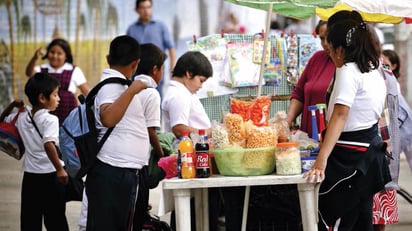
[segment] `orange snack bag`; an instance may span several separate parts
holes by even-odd
[[[249,116],[248,118],[253,121],[253,124],[257,126],[267,126],[268,124],[270,110],[271,102],[271,98],[268,96],[261,96],[257,98],[256,98],[251,106],[249,110]]]
[[[231,112],[231,113],[235,114],[239,114],[243,119],[243,121],[247,121],[249,117],[249,111],[253,103],[253,101],[248,101],[240,100],[233,98],[232,97],[230,106]]]

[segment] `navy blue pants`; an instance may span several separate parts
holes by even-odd
[[[28,230],[31,231],[41,231],[43,220],[45,226],[48,231],[69,231],[67,220],[65,215],[66,203],[64,197],[64,193],[65,187],[57,181],[56,172],[43,174],[32,173],[24,172],[22,184],[21,199],[21,212],[20,216],[21,220],[21,230],[24,231]]]
[[[86,192],[88,199],[88,208],[87,231],[94,231],[108,230],[113,231],[130,231],[132,227],[134,211],[137,194],[137,189],[139,182],[139,171],[135,169],[123,168],[115,167],[102,162],[98,160],[92,170],[88,173],[86,181]]]

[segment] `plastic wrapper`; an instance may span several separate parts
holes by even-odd
[[[244,121],[251,120],[255,126],[266,126],[268,125],[270,109],[271,105],[271,96],[261,96],[251,101],[239,100],[232,97],[230,107],[232,113],[241,115]]]
[[[160,158],[159,162],[158,160],[158,165],[166,174],[165,178],[167,179],[172,178],[177,176],[177,154],[172,154],[168,156]]]
[[[212,124],[212,139],[213,147],[219,149],[224,148],[229,146],[229,137],[228,132],[224,125],[222,124]]]
[[[234,145],[238,145],[244,148],[246,139],[245,135],[245,129],[243,119],[239,114],[228,113],[225,117],[224,119],[224,123],[228,133],[229,142]]]
[[[278,137],[277,136],[275,131],[270,127],[265,127],[249,126],[251,127],[247,127],[247,133],[246,148],[252,148],[269,147],[276,146]]]
[[[286,114],[284,111],[280,111],[276,113],[275,117],[269,120],[269,125],[274,129],[275,129],[278,136],[278,142],[285,142],[289,141],[290,137],[290,131],[289,126],[286,120]]]

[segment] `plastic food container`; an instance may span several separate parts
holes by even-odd
[[[290,175],[301,174],[301,162],[300,151],[298,147],[298,143],[296,142],[282,142],[284,143],[279,143],[277,144],[276,153],[276,174],[283,175]]]
[[[309,171],[313,165],[316,159],[316,156],[307,156],[305,157],[301,157],[302,173]]]
[[[274,172],[275,164],[275,153],[276,147],[267,147],[265,148],[245,148],[215,149],[211,150],[214,154],[216,164],[220,174],[226,176],[251,176],[264,175],[269,174]]]

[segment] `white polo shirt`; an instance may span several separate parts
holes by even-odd
[[[161,111],[160,106],[161,100],[159,92],[155,89],[157,85],[153,79],[152,77],[145,75],[142,74],[135,77],[135,79],[145,80],[148,81],[151,87],[143,90],[138,93],[138,96],[141,102],[143,109],[147,127],[155,127],[160,128],[161,124],[160,117],[161,116],[160,109]]]
[[[103,162],[116,167],[140,169],[143,165],[147,165],[149,157],[149,138],[142,106],[137,95],[135,95],[122,118],[116,125],[112,132],[104,144],[97,157]],[[126,90],[128,86],[123,85],[116,83],[104,85],[97,94],[95,100],[95,113],[97,128],[100,129],[99,138],[102,138],[107,129],[106,127],[102,126],[99,115],[100,111],[100,105],[108,103],[112,103],[117,100],[122,93]],[[105,69],[102,74],[101,81],[110,77],[117,77],[126,78],[119,72],[112,69]]]
[[[163,98],[162,105],[162,117],[164,122],[165,132],[171,132],[173,127],[180,124],[199,129],[207,129],[211,127],[211,123],[206,112],[197,95],[190,92],[183,84],[179,82],[174,80],[170,80],[166,93]]]
[[[34,127],[27,111],[20,113],[20,114],[16,122],[16,126],[23,142],[25,146],[25,150],[23,164],[23,171],[33,173],[49,173],[57,171],[47,155],[44,147],[44,143],[51,141],[58,145],[59,145],[59,124],[57,116],[50,114],[48,109],[41,109],[34,114],[33,119],[44,139],[42,139]],[[10,122],[14,117],[15,113],[12,113],[4,120]],[[62,160],[61,163],[64,167],[64,163]],[[27,107],[28,111],[32,108]]]
[[[369,128],[373,125],[377,123],[383,110],[386,96],[386,86],[383,78],[380,73],[376,70],[371,71],[367,73],[361,73],[356,63],[347,63],[340,68],[336,68],[336,78],[334,87],[330,99],[327,111],[326,118],[329,122],[335,104],[341,104],[350,107],[349,114],[343,131],[355,131]]]

